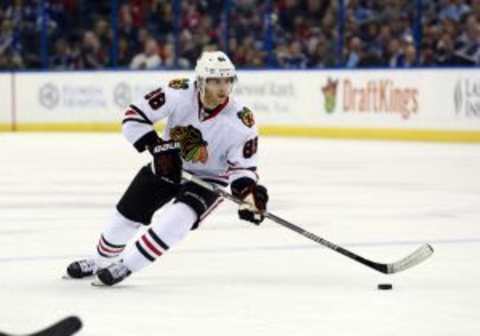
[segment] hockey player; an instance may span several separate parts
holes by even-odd
[[[142,99],[129,107],[123,119],[123,134],[139,153],[148,150],[154,159],[151,163],[141,168],[118,203],[112,220],[101,233],[94,258],[72,262],[67,269],[67,275],[73,279],[96,275],[96,284],[113,285],[150,264],[182,240],[190,230],[195,230],[222,200],[216,194],[191,182],[181,182],[181,174],[183,169],[205,180],[225,187],[230,184],[232,193],[251,205],[239,207],[239,218],[258,224],[264,219],[260,212],[266,209],[268,196],[266,188],[258,184],[257,167],[258,135],[252,111],[229,95],[237,79],[235,67],[227,56],[221,51],[203,52],[197,62],[195,70],[196,80],[177,79],[149,93]],[[134,237],[141,225],[150,225],[146,232],[124,251],[127,244]],[[161,138],[154,129],[154,123],[166,118],[166,126]],[[152,216],[160,207],[164,207],[162,214],[151,226]]]

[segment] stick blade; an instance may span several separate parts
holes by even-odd
[[[391,264],[388,264],[388,268],[387,273],[391,274],[392,273],[397,273],[413,267],[419,264],[429,258],[433,254],[434,250],[432,246],[428,244],[424,244],[418,248],[413,252],[411,254],[400,260]]]
[[[69,316],[46,328],[42,330],[28,335],[29,336],[69,336],[74,334],[82,328],[82,322],[79,317],[75,316]]]

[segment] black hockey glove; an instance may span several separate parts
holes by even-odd
[[[264,186],[256,184],[252,179],[244,177],[234,181],[231,186],[232,194],[249,204],[244,204],[240,205],[238,212],[240,219],[248,221],[258,225],[264,220],[264,216],[262,212],[266,210],[267,203],[269,199],[267,190]]]
[[[179,143],[172,140],[165,141],[160,138],[157,139],[156,143],[147,147],[149,151],[153,156],[152,169],[154,173],[165,181],[172,184],[178,184],[181,182],[182,168],[182,160],[180,154],[181,152]]]

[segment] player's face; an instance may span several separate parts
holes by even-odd
[[[219,105],[225,102],[232,90],[234,78],[209,78],[206,80],[205,91],[205,98],[209,104],[215,105]]]

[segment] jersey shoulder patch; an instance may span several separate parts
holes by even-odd
[[[186,78],[176,78],[178,79],[173,79],[169,81],[168,86],[173,89],[177,89],[177,90],[181,89],[185,90],[189,88],[190,84],[190,79]]]
[[[253,112],[247,107],[242,107],[244,108],[236,113],[236,114],[243,124],[249,128],[252,128],[255,124],[255,120]]]

